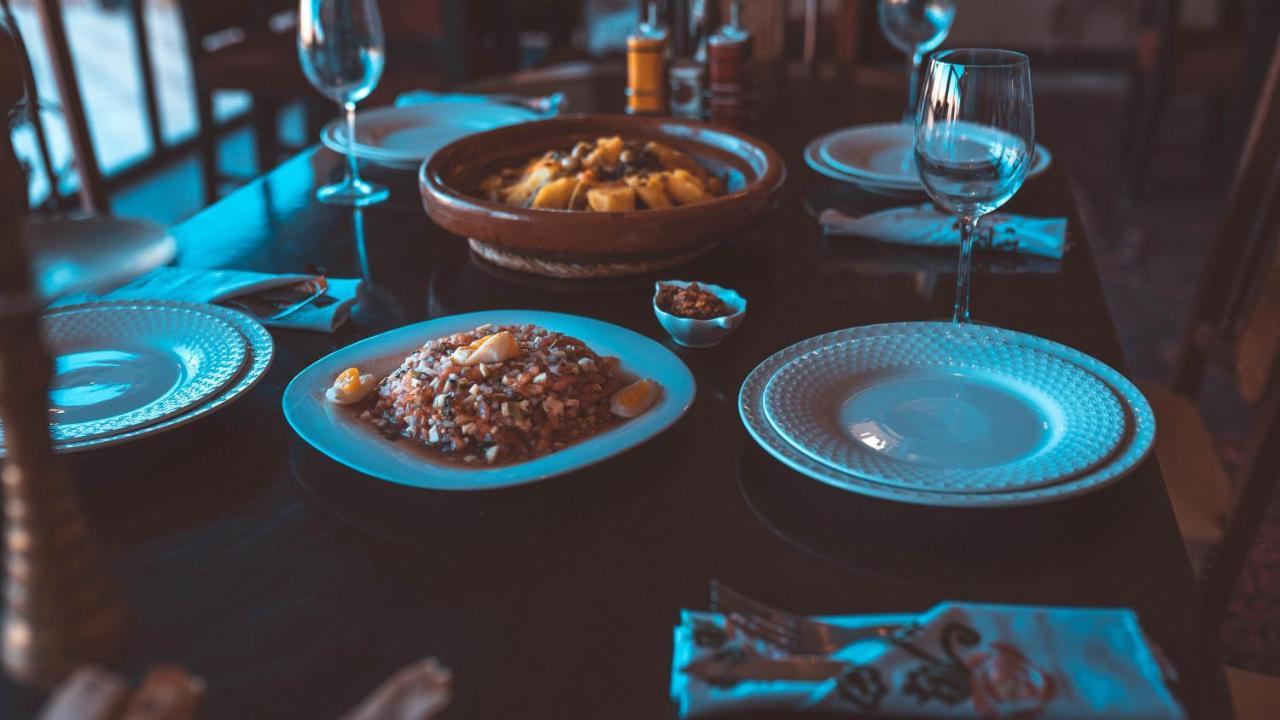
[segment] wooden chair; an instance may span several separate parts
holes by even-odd
[[[1232,187],[1227,212],[1202,275],[1193,316],[1181,348],[1171,385],[1144,384],[1143,388],[1156,411],[1158,432],[1156,449],[1178,523],[1204,589],[1204,610],[1214,627],[1220,627],[1232,591],[1242,571],[1269,502],[1278,502],[1275,491],[1280,482],[1280,51],[1274,52]],[[1233,503],[1227,474],[1215,452],[1215,445],[1195,402],[1212,365],[1223,368],[1250,409],[1249,449]],[[1225,667],[1237,716],[1243,720],[1269,720],[1280,705],[1280,679]]]
[[[1202,99],[1205,107],[1206,120],[1202,143],[1204,165],[1210,169],[1222,144],[1231,98],[1238,93],[1243,72],[1244,40],[1241,28],[1242,8],[1240,0],[1220,0],[1217,26],[1208,30],[1192,31],[1181,28],[1183,0],[1145,0],[1141,13],[1142,28],[1138,37],[1123,135],[1123,163],[1125,167],[1127,188],[1132,195],[1139,195],[1148,170],[1151,152],[1172,95],[1192,95]]]
[[[59,105],[71,142],[73,159],[78,173],[80,205],[84,211],[96,214],[110,214],[110,203],[106,186],[93,145],[62,18],[60,3],[56,0],[39,0],[36,5],[59,93]],[[52,193],[47,203],[50,210],[57,212],[71,209],[67,199],[58,192],[58,169],[53,163],[45,128],[40,116],[42,100],[34,75],[28,52],[8,0],[0,0],[3,16],[1,21],[11,29],[11,46],[16,54],[15,64],[18,68],[26,94],[24,109],[35,131],[38,160],[50,181]]]
[[[218,133],[213,110],[214,92],[236,90],[247,92],[251,96],[257,167],[261,172],[274,165],[280,151],[278,136],[279,112],[283,105],[311,92],[299,65],[293,26],[273,30],[270,23],[272,16],[297,6],[289,0],[181,0],[188,57],[192,68],[199,129],[199,140],[202,174],[207,202],[216,201],[223,176],[218,170],[216,150]]]
[[[1280,90],[1280,51],[1275,52],[1229,198],[1226,216],[1204,269],[1193,315],[1183,342],[1171,385],[1146,385],[1144,389],[1156,410],[1159,433],[1156,450],[1165,474],[1171,500],[1191,556],[1206,587],[1206,610],[1215,623],[1220,622],[1229,596],[1280,476],[1280,251]],[[1231,502],[1227,474],[1215,452],[1215,445],[1195,404],[1211,367],[1224,369],[1250,410],[1249,450],[1235,502]],[[1210,561],[1215,544],[1217,559]]]

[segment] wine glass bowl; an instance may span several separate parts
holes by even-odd
[[[1024,183],[1034,152],[1034,113],[1029,58],[1011,50],[946,50],[931,57],[924,80],[914,134],[914,156],[924,189],[938,205],[956,214],[960,220],[961,248],[954,319],[958,322],[969,322],[969,286],[972,246],[978,219],[1006,203]]]
[[[381,79],[385,62],[385,40],[376,0],[300,0],[297,42],[299,60],[305,76],[313,87],[342,106],[346,120],[347,150],[347,174],[341,182],[319,188],[315,196],[323,203],[351,206],[363,206],[382,201],[389,196],[388,188],[360,179],[354,150],[356,105],[371,93]]]
[[[920,64],[923,56],[939,47],[949,33],[954,22],[956,11],[954,0],[879,0],[878,17],[881,29],[888,41],[907,55],[909,72],[907,105],[904,114],[904,120],[910,122],[915,116]]]

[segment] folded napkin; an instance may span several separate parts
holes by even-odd
[[[683,718],[734,712],[780,710],[809,710],[865,716],[963,718],[1036,718],[1040,720],[1145,720],[1186,718],[1165,683],[1170,674],[1146,639],[1132,610],[1095,609],[943,603],[919,617],[885,616],[845,616],[820,620],[848,627],[902,624],[892,637],[860,640],[795,673],[786,672],[800,656],[786,656],[744,633],[723,615],[685,610],[675,631],[671,693]],[[754,679],[760,677],[808,677],[804,679]]]
[[[834,209],[827,209],[820,214],[819,221],[826,234],[859,236],[891,243],[918,246],[955,246],[959,244],[959,225],[955,217],[943,212],[933,205],[925,204],[879,211],[858,217],[848,216]],[[1040,218],[998,213],[984,216],[980,224],[977,242],[980,246],[1008,252],[1023,253],[1059,259],[1063,256],[1066,232],[1066,218]]]
[[[169,300],[203,303],[225,303],[254,315],[263,324],[274,327],[332,333],[348,318],[352,308],[362,299],[363,281],[359,279],[336,279],[304,274],[272,274],[233,270],[215,270],[175,267],[161,267],[105,294],[75,297],[76,302],[100,300]],[[291,312],[276,319],[273,315],[307,300],[318,287],[320,281],[328,285],[324,293]]]

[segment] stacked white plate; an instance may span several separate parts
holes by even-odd
[[[443,101],[424,104],[377,108],[357,113],[354,152],[357,157],[382,166],[400,170],[415,170],[436,151],[448,144],[467,135],[540,118],[533,110],[512,105],[484,102],[454,102]],[[347,152],[347,131],[345,123],[339,119],[328,123],[321,131],[321,143],[338,153]]]
[[[1109,485],[1130,471],[1151,451],[1156,426],[1150,405],[1134,385],[1111,367],[1072,348],[1035,336],[994,327],[926,322],[884,324],[840,330],[803,341],[772,355],[749,374],[740,392],[739,410],[748,431],[764,449],[790,468],[820,481],[852,492],[913,504],[959,507],[994,507],[1043,503],[1078,495]]]
[[[68,453],[117,444],[146,437],[192,422],[242,396],[259,381],[273,360],[273,339],[262,325],[243,313],[211,305],[162,301],[113,301],[64,306],[47,310],[41,322],[47,348],[55,363],[50,392],[50,433],[57,452]]]
[[[806,163],[818,173],[836,180],[853,184],[868,192],[893,196],[918,194],[924,192],[914,161],[914,127],[906,123],[882,123],[849,127],[820,136],[807,145],[804,153]],[[1042,145],[1036,144],[1036,154],[1028,171],[1028,179],[1037,176],[1048,170],[1052,160],[1051,153]]]

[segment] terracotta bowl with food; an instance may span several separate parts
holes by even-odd
[[[470,135],[437,151],[420,169],[419,183],[425,211],[440,227],[469,239],[472,248],[481,258],[506,268],[558,277],[585,278],[644,273],[678,264],[710,250],[717,243],[755,224],[769,209],[785,178],[785,167],[778,153],[761,141],[729,129],[680,119],[615,115],[580,115],[530,122]]]

